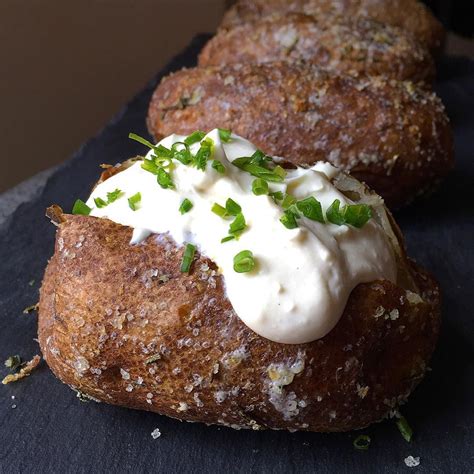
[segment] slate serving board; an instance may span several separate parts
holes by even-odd
[[[457,163],[454,171],[432,198],[417,203],[397,216],[406,237],[410,255],[438,276],[444,292],[444,319],[441,339],[429,374],[403,410],[416,434],[410,445],[403,440],[393,422],[386,421],[363,431],[373,439],[367,452],[355,451],[351,443],[359,433],[331,434],[235,431],[231,429],[184,423],[149,413],[129,410],[96,403],[81,403],[74,392],[54,378],[44,362],[33,375],[17,383],[0,387],[0,473],[111,472],[324,472],[409,472],[403,460],[410,455],[420,458],[420,466],[411,469],[417,472],[474,472],[474,382],[473,359],[474,333],[473,303],[474,231],[473,205],[474,171],[474,63],[462,58],[444,58],[441,64],[437,90],[445,102],[455,131]],[[44,216],[45,207],[56,202],[68,210],[77,197],[85,198],[98,175],[100,163],[114,163],[139,153],[141,147],[126,138],[130,131],[146,134],[144,118],[151,92],[161,76],[181,67],[194,65],[197,53],[207,38],[201,35],[122,110],[98,135],[87,143],[51,177],[40,196],[20,207],[9,221],[0,227],[0,360],[18,352],[26,359],[40,352],[35,339],[37,326],[35,314],[22,314],[23,308],[36,302],[43,271],[53,249],[54,228]],[[155,441],[150,435],[158,427],[163,435]],[[2,365],[0,375],[7,374]]]

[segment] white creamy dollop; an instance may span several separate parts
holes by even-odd
[[[396,265],[394,255],[385,232],[373,219],[360,229],[344,225],[323,224],[303,218],[299,219],[299,228],[288,230],[279,220],[283,211],[269,195],[257,196],[252,193],[252,182],[254,177],[231,164],[236,158],[253,155],[257,148],[248,141],[234,134],[228,143],[221,142],[217,129],[206,135],[214,141],[213,159],[219,159],[226,168],[226,174],[216,172],[209,161],[205,172],[176,162],[172,173],[175,189],[163,189],[157,183],[156,176],[142,169],[140,161],[97,186],[86,204],[93,208],[91,215],[106,218],[134,229],[132,244],[137,244],[152,233],[169,233],[178,244],[194,243],[201,253],[215,262],[224,278],[227,295],[236,313],[244,323],[258,334],[273,341],[290,344],[305,343],[321,338],[334,328],[342,314],[351,291],[360,283],[383,279],[396,282]],[[324,211],[338,198],[343,205],[352,202],[333,186],[331,180],[339,171],[328,163],[319,162],[310,169],[289,170],[283,183],[270,183],[270,190],[288,192],[299,200],[311,195],[321,202]],[[221,243],[221,239],[228,235],[229,222],[210,211],[214,203],[224,204],[229,197],[240,205],[248,226],[238,240]],[[256,263],[255,269],[248,273],[236,273],[233,268],[233,257],[242,250],[252,250]],[[125,195],[104,208],[95,208],[94,198],[103,198],[116,189],[123,191]],[[136,211],[130,209],[127,198],[141,192],[141,201]],[[159,143],[168,148],[185,137],[172,134]],[[191,211],[183,215],[177,210],[185,197],[193,203]],[[199,149],[200,144],[190,146],[193,154]]]

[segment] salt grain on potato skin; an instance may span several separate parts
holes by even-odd
[[[159,240],[151,236],[139,246],[129,245],[132,230],[107,220],[84,216],[64,216],[57,235],[66,250],[75,244],[78,235],[86,235],[80,259],[63,261],[59,250],[49,263],[41,291],[39,315],[39,342],[47,363],[60,379],[96,400],[160,413],[185,420],[219,423],[236,428],[260,429],[264,428],[297,429],[316,431],[342,431],[363,427],[386,416],[394,404],[404,401],[423,375],[437,337],[439,324],[439,298],[436,283],[411,263],[406,262],[419,288],[402,288],[383,281],[360,285],[352,292],[345,311],[338,325],[324,338],[305,345],[282,345],[262,338],[245,326],[235,314],[225,294],[222,277],[215,275],[216,286],[198,285],[201,263],[214,267],[208,259],[197,254],[196,271],[186,275],[180,272],[182,249],[165,237]],[[107,315],[103,308],[113,308],[117,303],[117,295],[125,283],[126,290],[120,297],[121,311],[137,315],[146,306],[148,323],[144,328],[135,319],[117,329],[113,323],[114,313]],[[171,276],[167,284],[157,281],[147,289],[139,277],[149,267]],[[400,311],[397,320],[375,318],[376,309],[381,306]],[[192,344],[176,348],[176,340],[186,340],[189,335],[188,325],[200,329]],[[159,348],[162,355],[153,374],[145,361]],[[408,290],[421,293],[422,298],[413,305],[408,298],[402,306],[400,299]],[[101,374],[93,374],[83,367],[101,367]],[[162,310],[153,302],[168,301],[167,310]],[[79,348],[83,349],[81,363],[74,367]],[[194,343],[206,344],[205,353],[196,350]],[[80,317],[86,322],[91,331],[78,326]],[[52,352],[48,339],[60,352]],[[136,275],[131,274],[129,268],[137,268]],[[143,354],[143,348],[150,348],[149,354]],[[349,353],[342,348],[351,346]],[[403,336],[399,328],[405,326]]]
[[[328,161],[366,183],[384,198],[389,207],[396,208],[408,203],[421,193],[430,191],[451,170],[453,163],[453,142],[451,129],[441,101],[434,94],[412,84],[380,77],[358,79],[329,72],[312,65],[278,62],[269,64],[252,64],[186,69],[165,77],[155,91],[150,103],[147,121],[150,132],[158,140],[173,133],[188,134],[196,130],[210,130],[217,127],[227,128],[249,140],[269,155],[284,157],[288,162],[303,166],[313,165],[317,161]],[[200,101],[190,106],[187,100],[198,86],[201,91]],[[229,76],[235,77],[235,81],[225,84]]]

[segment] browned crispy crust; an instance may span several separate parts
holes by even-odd
[[[318,20],[327,24],[338,21],[339,18],[370,18],[385,24],[399,27],[410,33],[420,42],[433,52],[438,51],[442,46],[445,35],[444,28],[427,7],[417,0],[239,0],[232,8],[227,11],[221,24],[222,28],[226,29],[237,25],[255,21],[270,15],[285,15],[292,12],[298,12],[316,16]]]
[[[401,28],[382,24],[369,19],[360,18],[353,20],[342,19],[329,23],[318,21],[316,17],[300,14],[291,14],[285,17],[265,18],[257,22],[243,24],[229,30],[222,30],[206,44],[199,57],[199,66],[216,66],[239,63],[260,63],[276,61],[296,61],[303,60],[325,68],[345,73],[371,75],[386,75],[393,79],[432,82],[435,70],[432,57],[428,50]]]
[[[157,140],[172,133],[190,133],[197,129],[210,130],[216,127],[230,128],[236,133],[250,140],[268,154],[282,157],[298,165],[310,165],[318,161],[328,161],[350,172],[378,192],[392,209],[410,201],[417,195],[430,190],[451,169],[453,162],[453,147],[451,130],[441,102],[434,94],[416,87],[410,82],[389,81],[380,77],[357,79],[323,71],[313,65],[281,63],[237,65],[182,70],[165,78],[155,91],[149,108],[148,127]]]
[[[324,339],[301,345],[282,345],[262,338],[246,327],[235,314],[224,292],[223,281],[212,262],[201,256],[197,257],[189,275],[180,272],[182,250],[165,236],[151,236],[141,245],[130,245],[131,229],[104,219],[66,215],[58,227],[55,253],[47,267],[41,291],[39,318],[39,342],[48,365],[63,382],[97,400],[128,407],[153,411],[186,420],[228,425],[237,428],[272,428],[320,431],[341,431],[364,427],[383,418],[406,398],[422,377],[436,341],[439,327],[439,291],[433,279],[413,264],[407,263],[423,300],[386,280],[359,285],[352,293],[339,324]]]

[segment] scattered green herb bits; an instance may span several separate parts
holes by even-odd
[[[191,266],[195,256],[196,248],[193,244],[187,244],[184,252],[181,265],[180,270],[183,273],[189,273]]]
[[[92,210],[85,202],[78,198],[75,202],[72,210],[72,214],[79,215],[85,215],[85,216],[89,215]]]
[[[255,262],[252,251],[247,250],[243,250],[234,256],[233,263],[233,268],[235,272],[240,273],[247,273],[253,270],[255,266]]]
[[[360,435],[353,441],[353,445],[355,449],[364,451],[368,450],[371,442],[371,438],[367,435]]]
[[[189,199],[185,198],[182,202],[179,208],[179,211],[182,215],[188,212],[192,209],[193,205],[193,204]]]
[[[132,211],[136,211],[139,207],[141,202],[141,193],[139,192],[137,193],[129,198],[128,197],[128,202],[129,206]]]

